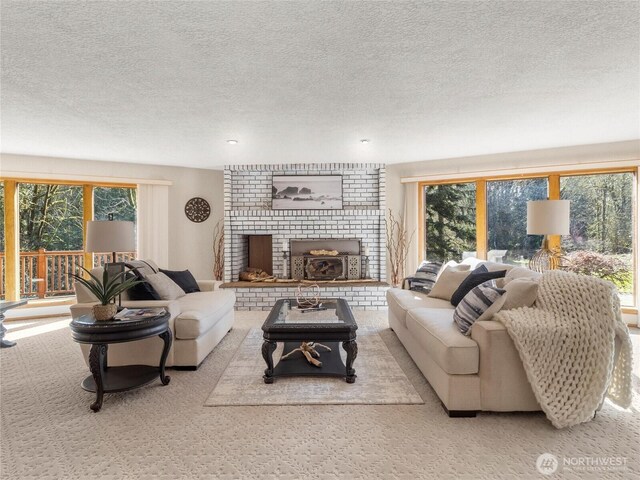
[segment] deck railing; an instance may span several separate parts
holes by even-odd
[[[84,266],[84,251],[48,251],[41,249],[35,252],[20,252],[20,298],[42,298],[74,294],[73,281],[68,272],[77,272],[80,266]],[[4,252],[0,252],[0,299],[5,297],[5,257]],[[102,265],[111,261],[112,253],[95,253],[94,258],[94,265]],[[116,261],[121,262],[130,260],[135,258],[135,252],[117,253]]]

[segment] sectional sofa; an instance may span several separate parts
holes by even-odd
[[[473,326],[469,337],[462,334],[453,321],[454,308],[449,301],[429,297],[425,294],[391,287],[387,293],[389,324],[437,394],[449,416],[475,416],[478,411],[508,412],[513,411],[539,411],[540,407],[528,382],[524,368],[514,344],[503,325],[493,320],[476,322]],[[472,269],[482,263],[490,270],[507,270],[508,277],[538,277],[540,274],[524,268],[466,258],[463,264],[468,264]]]
[[[197,280],[200,292],[189,293],[177,299],[168,301],[160,300],[129,301],[124,295],[122,305],[128,308],[143,308],[164,307],[171,313],[169,324],[173,335],[173,343],[166,362],[167,367],[180,367],[195,370],[233,326],[234,318],[235,292],[218,288],[221,282]],[[114,366],[138,364],[147,365],[157,365],[162,351],[163,342],[158,336],[136,342],[109,345],[108,366]],[[70,307],[73,319],[85,314],[91,314],[92,307],[96,302],[89,292],[76,283],[76,294],[78,303]],[[90,345],[81,345],[83,354],[87,363]],[[93,274],[102,277],[102,267],[91,270]],[[151,261],[144,261],[157,271],[157,265]]]

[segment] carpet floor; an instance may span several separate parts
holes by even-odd
[[[73,479],[195,479],[300,479],[451,478],[486,479],[542,478],[536,469],[536,459],[543,453],[550,453],[563,460],[623,457],[625,466],[615,471],[586,471],[562,466],[552,478],[638,478],[640,471],[639,445],[640,417],[637,382],[633,408],[624,412],[607,402],[595,421],[565,430],[556,430],[541,413],[517,414],[483,414],[471,419],[449,419],[436,396],[389,327],[384,313],[356,312],[359,324],[376,327],[389,350],[425,402],[421,405],[340,405],[204,407],[204,403],[251,327],[259,327],[265,315],[261,312],[238,312],[235,327],[196,371],[170,371],[171,383],[164,387],[157,383],[128,393],[106,395],[102,411],[96,414],[88,409],[94,396],[80,389],[80,382],[88,373],[77,344],[72,342],[67,319],[35,322],[9,323],[9,339],[19,340],[16,347],[0,350],[0,477],[4,479],[54,478]]]
[[[358,354],[354,365],[357,376],[356,383],[348,384],[343,378],[301,376],[276,378],[274,384],[264,384],[263,375],[266,365],[260,352],[263,342],[263,330],[255,328],[250,330],[234,357],[225,370],[205,405],[216,406],[298,405],[377,404],[420,404],[424,403],[378,334],[376,328],[359,326],[357,333]],[[279,343],[273,354],[274,363],[277,369],[279,362],[300,362],[307,366],[307,361],[299,351],[285,361],[280,359],[284,353],[284,343]],[[335,347],[344,365],[346,361],[346,352],[336,343]],[[337,352],[325,352],[319,346],[320,360]],[[345,368],[343,364],[341,374],[345,375]]]

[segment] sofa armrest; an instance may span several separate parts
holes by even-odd
[[[213,291],[218,290],[220,286],[223,282],[222,281],[212,280],[197,280],[198,285],[201,291]]]
[[[479,370],[482,410],[499,411],[536,411],[540,408],[529,383],[521,360],[518,352],[504,325],[497,321],[490,320],[477,322],[472,326],[471,337],[479,346]]]

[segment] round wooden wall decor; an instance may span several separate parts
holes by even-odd
[[[194,197],[187,202],[185,206],[185,214],[189,220],[196,223],[200,223],[206,221],[210,215],[211,209],[209,203],[204,199],[200,197]]]

